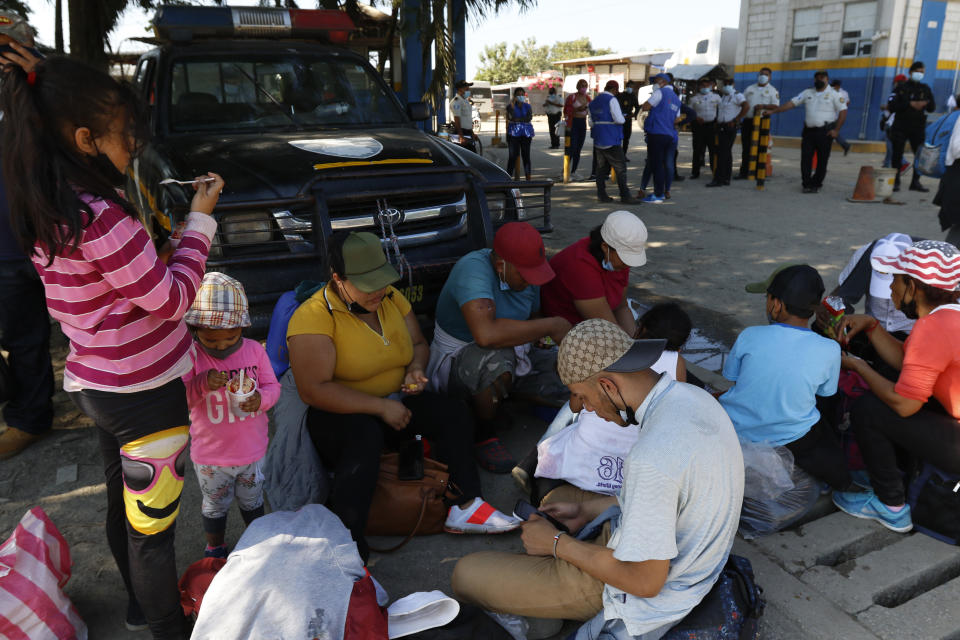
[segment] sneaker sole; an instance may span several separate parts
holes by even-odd
[[[495,535],[507,533],[517,530],[521,527],[519,525],[516,527],[508,529],[485,531],[455,529],[444,526],[444,532],[457,535],[465,535],[469,534],[482,535]]]
[[[129,622],[125,621],[124,623],[127,630],[133,632],[144,631],[149,629],[149,625],[145,623],[143,624],[133,624]]]
[[[893,531],[899,533],[905,533],[909,532],[914,528],[912,523],[907,527],[897,527],[885,521],[878,516],[873,516],[864,514],[857,512],[853,512],[849,511],[839,504],[834,501],[832,501],[836,507],[845,513],[851,516],[862,519],[872,520]]]

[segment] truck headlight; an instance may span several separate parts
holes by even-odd
[[[220,224],[226,244],[231,245],[249,244],[269,242],[273,236],[273,229],[268,212],[244,212],[244,213],[230,214],[224,217]]]
[[[496,224],[503,221],[506,215],[506,210],[507,206],[506,195],[502,193],[492,193],[487,195],[487,202],[492,224]]]
[[[527,215],[519,189],[512,189],[511,191],[518,220],[522,220],[526,219]]]

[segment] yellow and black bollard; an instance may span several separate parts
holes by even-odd
[[[754,139],[757,140],[758,146],[756,153],[757,160],[756,177],[756,186],[757,190],[764,190],[764,185],[767,174],[768,149],[770,133],[770,115],[754,118],[755,127],[759,129],[758,133],[755,129]],[[759,127],[756,121],[759,119]]]
[[[750,179],[756,179],[757,175],[758,161],[759,132],[762,116],[758,114],[753,117],[753,125],[751,134],[749,160],[749,172],[748,174]]]

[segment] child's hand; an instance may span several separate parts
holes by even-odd
[[[215,369],[208,370],[207,379],[207,386],[210,391],[215,391],[226,385],[228,381],[228,378],[226,372],[219,371]]]
[[[243,411],[250,413],[254,413],[259,410],[261,403],[261,397],[259,391],[256,391],[250,398],[240,404],[239,408]]]
[[[208,172],[207,176],[198,176],[193,186],[196,192],[192,200],[191,207],[191,211],[211,214],[218,201],[221,192],[224,186],[224,182],[221,176],[212,172]],[[212,181],[201,181],[208,177],[215,179]]]

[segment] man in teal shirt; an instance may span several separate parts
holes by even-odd
[[[524,221],[505,224],[496,234],[493,248],[474,251],[461,258],[453,268],[438,298],[435,331],[427,374],[435,390],[469,397],[477,416],[477,456],[481,466],[495,473],[508,473],[516,463],[495,435],[493,424],[500,403],[510,391],[542,404],[560,407],[567,399],[568,393],[555,372],[556,351],[531,345],[549,337],[557,344],[571,327],[569,322],[560,317],[544,318],[539,316],[539,286],[551,280],[554,274],[546,259],[542,239],[534,227]]]

